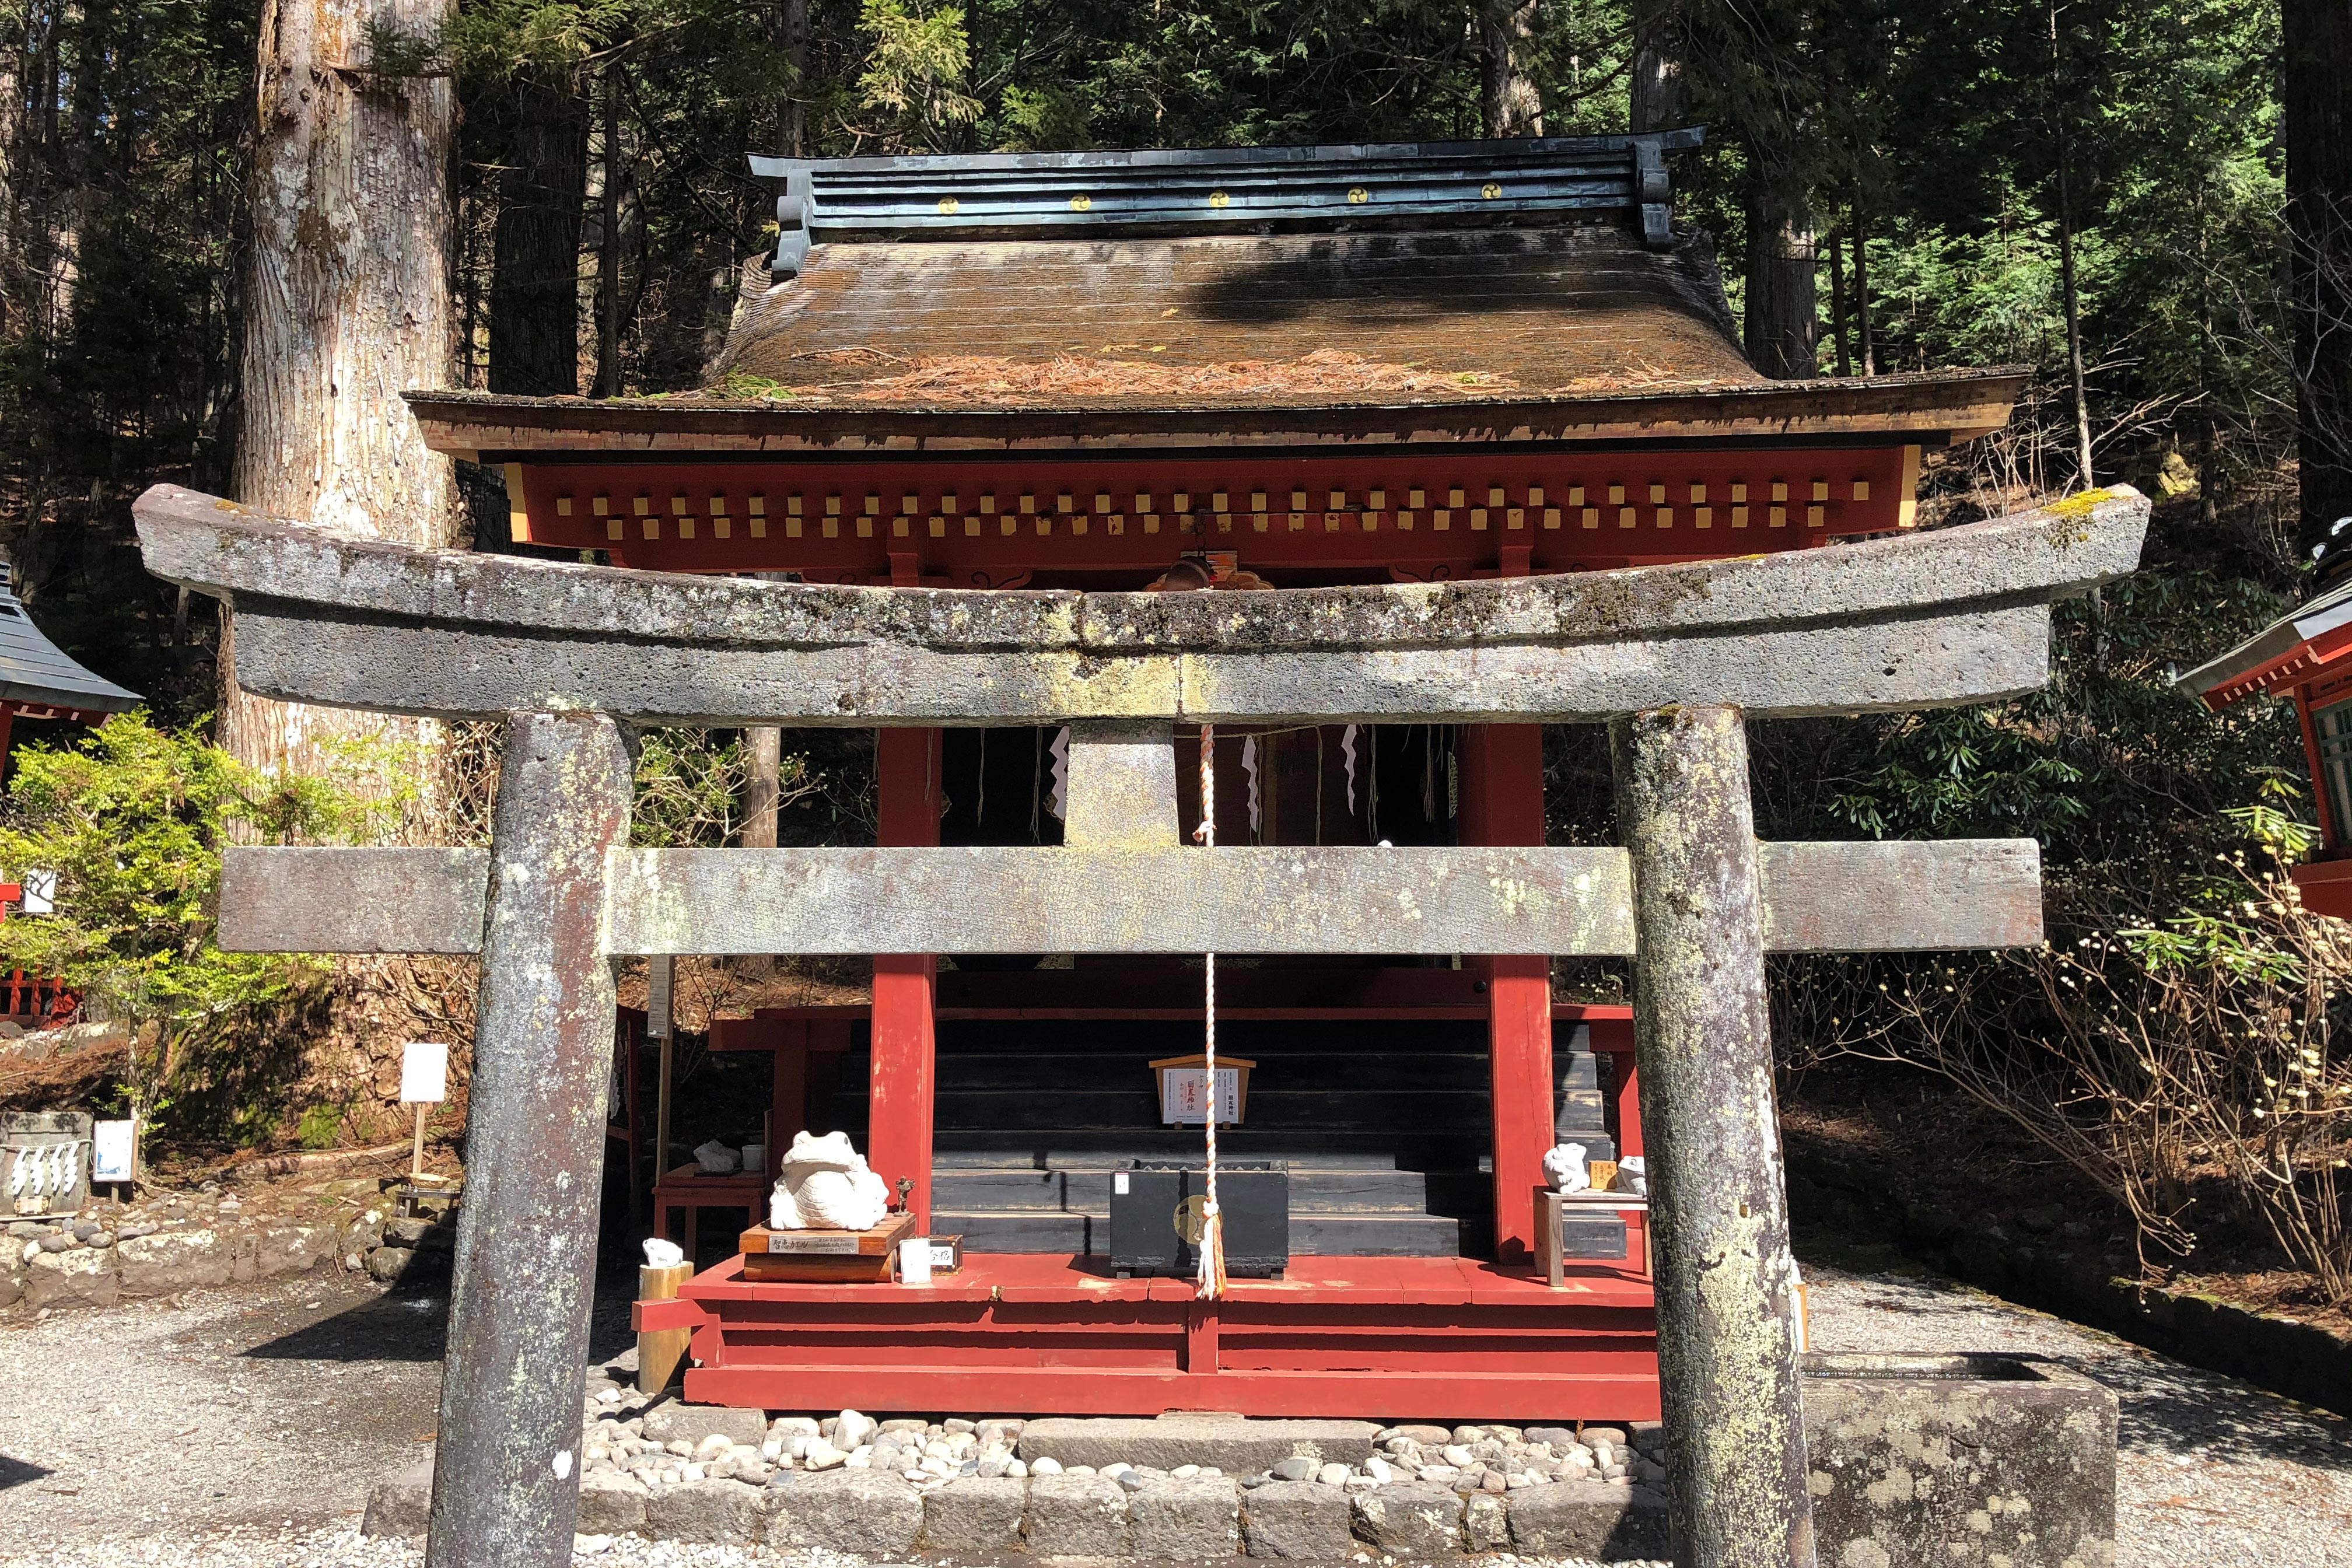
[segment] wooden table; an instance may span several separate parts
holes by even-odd
[[[1641,1194],[1606,1191],[1565,1193],[1540,1187],[1535,1190],[1537,1257],[1550,1286],[1559,1287],[1564,1279],[1562,1220],[1568,1214],[1580,1210],[1595,1210],[1641,1215],[1638,1226],[1642,1238],[1643,1276],[1654,1279],[1649,1226],[1647,1223],[1648,1198]]]
[[[720,1175],[705,1174],[697,1164],[688,1163],[674,1169],[654,1185],[654,1235],[668,1238],[672,1211],[683,1209],[686,1216],[683,1247],[688,1263],[696,1258],[698,1210],[708,1207],[744,1209],[752,1223],[763,1220],[771,1183],[762,1172]]]

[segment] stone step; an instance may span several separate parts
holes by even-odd
[[[1294,1256],[1381,1257],[1454,1257],[1477,1248],[1484,1230],[1473,1222],[1424,1214],[1304,1214],[1292,1212],[1288,1240]],[[960,1235],[967,1251],[990,1252],[1108,1255],[1110,1248],[1108,1212],[1024,1210],[973,1211],[934,1208],[932,1228],[938,1236]]]
[[[1460,1212],[1464,1205],[1484,1205],[1489,1180],[1475,1172],[1430,1173],[1379,1168],[1355,1170],[1297,1167],[1289,1171],[1289,1200],[1293,1213]],[[1034,1170],[979,1170],[935,1165],[934,1203],[964,1210],[1107,1212],[1114,1172],[1126,1163],[1099,1163],[1092,1168]]]

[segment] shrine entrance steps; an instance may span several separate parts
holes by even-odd
[[[1297,1256],[1458,1257],[1484,1252],[1491,1225],[1483,1219],[1490,1177],[1475,1168],[1415,1169],[1392,1156],[1303,1152],[1276,1142],[1258,1149],[1221,1138],[1221,1160],[1283,1160],[1289,1173],[1290,1251]],[[935,1233],[962,1235],[967,1247],[998,1253],[1108,1254],[1111,1173],[1136,1159],[1198,1159],[1197,1138],[1149,1145],[1138,1139],[1112,1151],[958,1151],[936,1156],[933,1181]]]
[[[1293,1256],[1475,1258],[1491,1249],[1491,1126],[1486,1029],[1480,1022],[1370,1019],[1236,1022],[1220,1028],[1220,1053],[1253,1061],[1243,1126],[1220,1132],[1220,1158],[1235,1162],[1282,1160],[1289,1168]],[[938,1030],[932,1232],[963,1237],[966,1249],[996,1254],[1107,1255],[1112,1173],[1137,1160],[1200,1160],[1201,1130],[1160,1125],[1150,1060],[1199,1050],[1199,1024],[1167,1020],[942,1021]],[[864,1117],[865,1059],[854,1055],[845,1065],[836,1119],[845,1124]]]

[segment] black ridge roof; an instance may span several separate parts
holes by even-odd
[[[129,710],[142,700],[140,695],[100,678],[66,655],[37,628],[11,588],[0,580],[0,701],[27,706],[41,706],[109,714]]]

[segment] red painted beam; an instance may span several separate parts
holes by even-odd
[[[1535,1219],[1529,1194],[1543,1182],[1542,1158],[1553,1144],[1554,1119],[1549,963],[1544,955],[1490,955],[1486,959],[1495,1233],[1498,1260],[1516,1263],[1533,1257]],[[1534,725],[1482,725],[1464,728],[1461,839],[1482,845],[1541,845],[1544,837],[1542,730]]]
[[[902,1179],[912,1183],[908,1200],[919,1235],[929,1232],[935,1054],[934,991],[937,961],[930,954],[886,954],[874,959],[868,1163],[894,1190]],[[890,729],[877,731],[878,844],[887,847],[938,845],[943,740],[936,729]]]
[[[608,552],[616,564],[670,571],[796,570],[818,581],[891,582],[894,552],[926,581],[984,587],[1016,585],[1027,576],[1150,579],[1187,550],[1234,550],[1253,571],[1338,573],[1423,580],[1752,553],[1904,526],[1910,510],[1904,447],[1451,453],[1369,452],[1297,458],[1243,452],[1196,458],[745,462],[719,457],[647,463],[540,458],[514,465],[531,542]]]
[[[636,1300],[632,1303],[631,1324],[633,1331],[640,1332],[673,1329],[698,1329],[713,1321],[713,1315],[701,1304],[683,1298],[654,1300]]]

